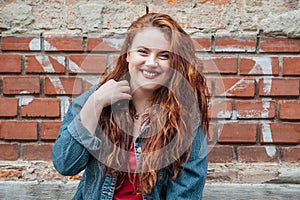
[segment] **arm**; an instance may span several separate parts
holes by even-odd
[[[129,99],[132,97],[128,93],[130,90],[128,82],[124,81],[117,82],[111,79],[96,90],[94,86],[92,89],[76,98],[70,105],[61,126],[59,135],[53,147],[52,156],[53,163],[58,172],[64,175],[75,175],[85,168],[91,154],[98,159],[101,153],[101,149],[105,149],[100,139],[95,136],[95,131],[97,127],[99,117],[104,107],[123,99]]]
[[[74,175],[78,173],[85,168],[90,156],[89,150],[85,147],[89,147],[88,143],[92,144],[96,144],[100,142],[97,138],[90,133],[83,125],[79,114],[88,97],[95,91],[92,88],[91,90],[83,94],[74,100],[70,105],[60,128],[59,134],[54,144],[52,151],[52,157],[53,163],[58,172],[64,175]]]
[[[175,181],[169,180],[167,187],[166,200],[197,200],[202,199],[202,195],[206,179],[208,161],[207,158],[207,146],[206,139],[205,135],[201,131],[200,126],[197,130],[192,146],[192,152],[190,157],[186,165],[182,164],[183,171],[180,172]]]

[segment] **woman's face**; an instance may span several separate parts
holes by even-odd
[[[131,80],[130,81],[132,90],[140,89],[147,90],[153,90],[157,89],[163,85],[169,80],[170,70],[170,52],[169,54],[170,46],[170,41],[166,33],[164,33],[158,28],[152,27],[144,28],[139,31],[135,36],[133,40],[126,59],[128,63]]]

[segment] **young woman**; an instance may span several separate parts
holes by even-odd
[[[207,167],[207,148],[205,136],[208,128],[207,105],[207,99],[208,93],[204,77],[201,74],[201,66],[196,56],[192,40],[179,24],[168,15],[156,13],[149,13],[134,21],[128,29],[127,35],[113,71],[108,74],[98,86],[94,86],[88,91],[76,98],[71,104],[61,126],[60,132],[54,145],[52,155],[55,168],[62,174],[68,176],[77,174],[85,169],[74,199],[112,199],[119,200],[128,199],[132,200],[139,199],[171,199],[201,199],[206,177]]]

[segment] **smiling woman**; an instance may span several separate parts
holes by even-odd
[[[191,199],[201,199],[206,178],[207,166],[207,154],[206,133],[208,129],[207,100],[208,92],[204,78],[201,72],[202,67],[195,54],[195,49],[189,35],[168,15],[156,13],[149,13],[135,20],[128,29],[128,33],[113,71],[106,76],[100,84],[93,87],[87,92],[78,97],[71,103],[60,129],[59,135],[54,145],[52,154],[54,166],[62,175],[74,175],[86,169],[73,199],[113,199],[117,200],[128,199]]]
[[[145,89],[149,90],[149,98],[151,98],[153,90],[157,89],[162,86],[170,79],[169,74],[170,63],[169,58],[170,42],[170,38],[158,28],[150,27],[149,28],[145,28],[136,34],[132,43],[129,51],[127,54],[127,60],[129,69],[129,73],[131,78],[131,87],[132,91],[138,91],[145,94]]]

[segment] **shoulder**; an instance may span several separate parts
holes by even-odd
[[[76,110],[78,109],[80,110],[91,95],[96,91],[97,87],[97,85],[93,85],[95,86],[90,87],[90,89],[80,95],[73,100],[71,104],[72,104],[72,108]]]
[[[89,90],[88,90],[80,95],[74,99],[72,103],[74,107],[75,106],[79,106],[82,107],[89,97],[96,91],[97,87],[97,85],[92,86]]]

